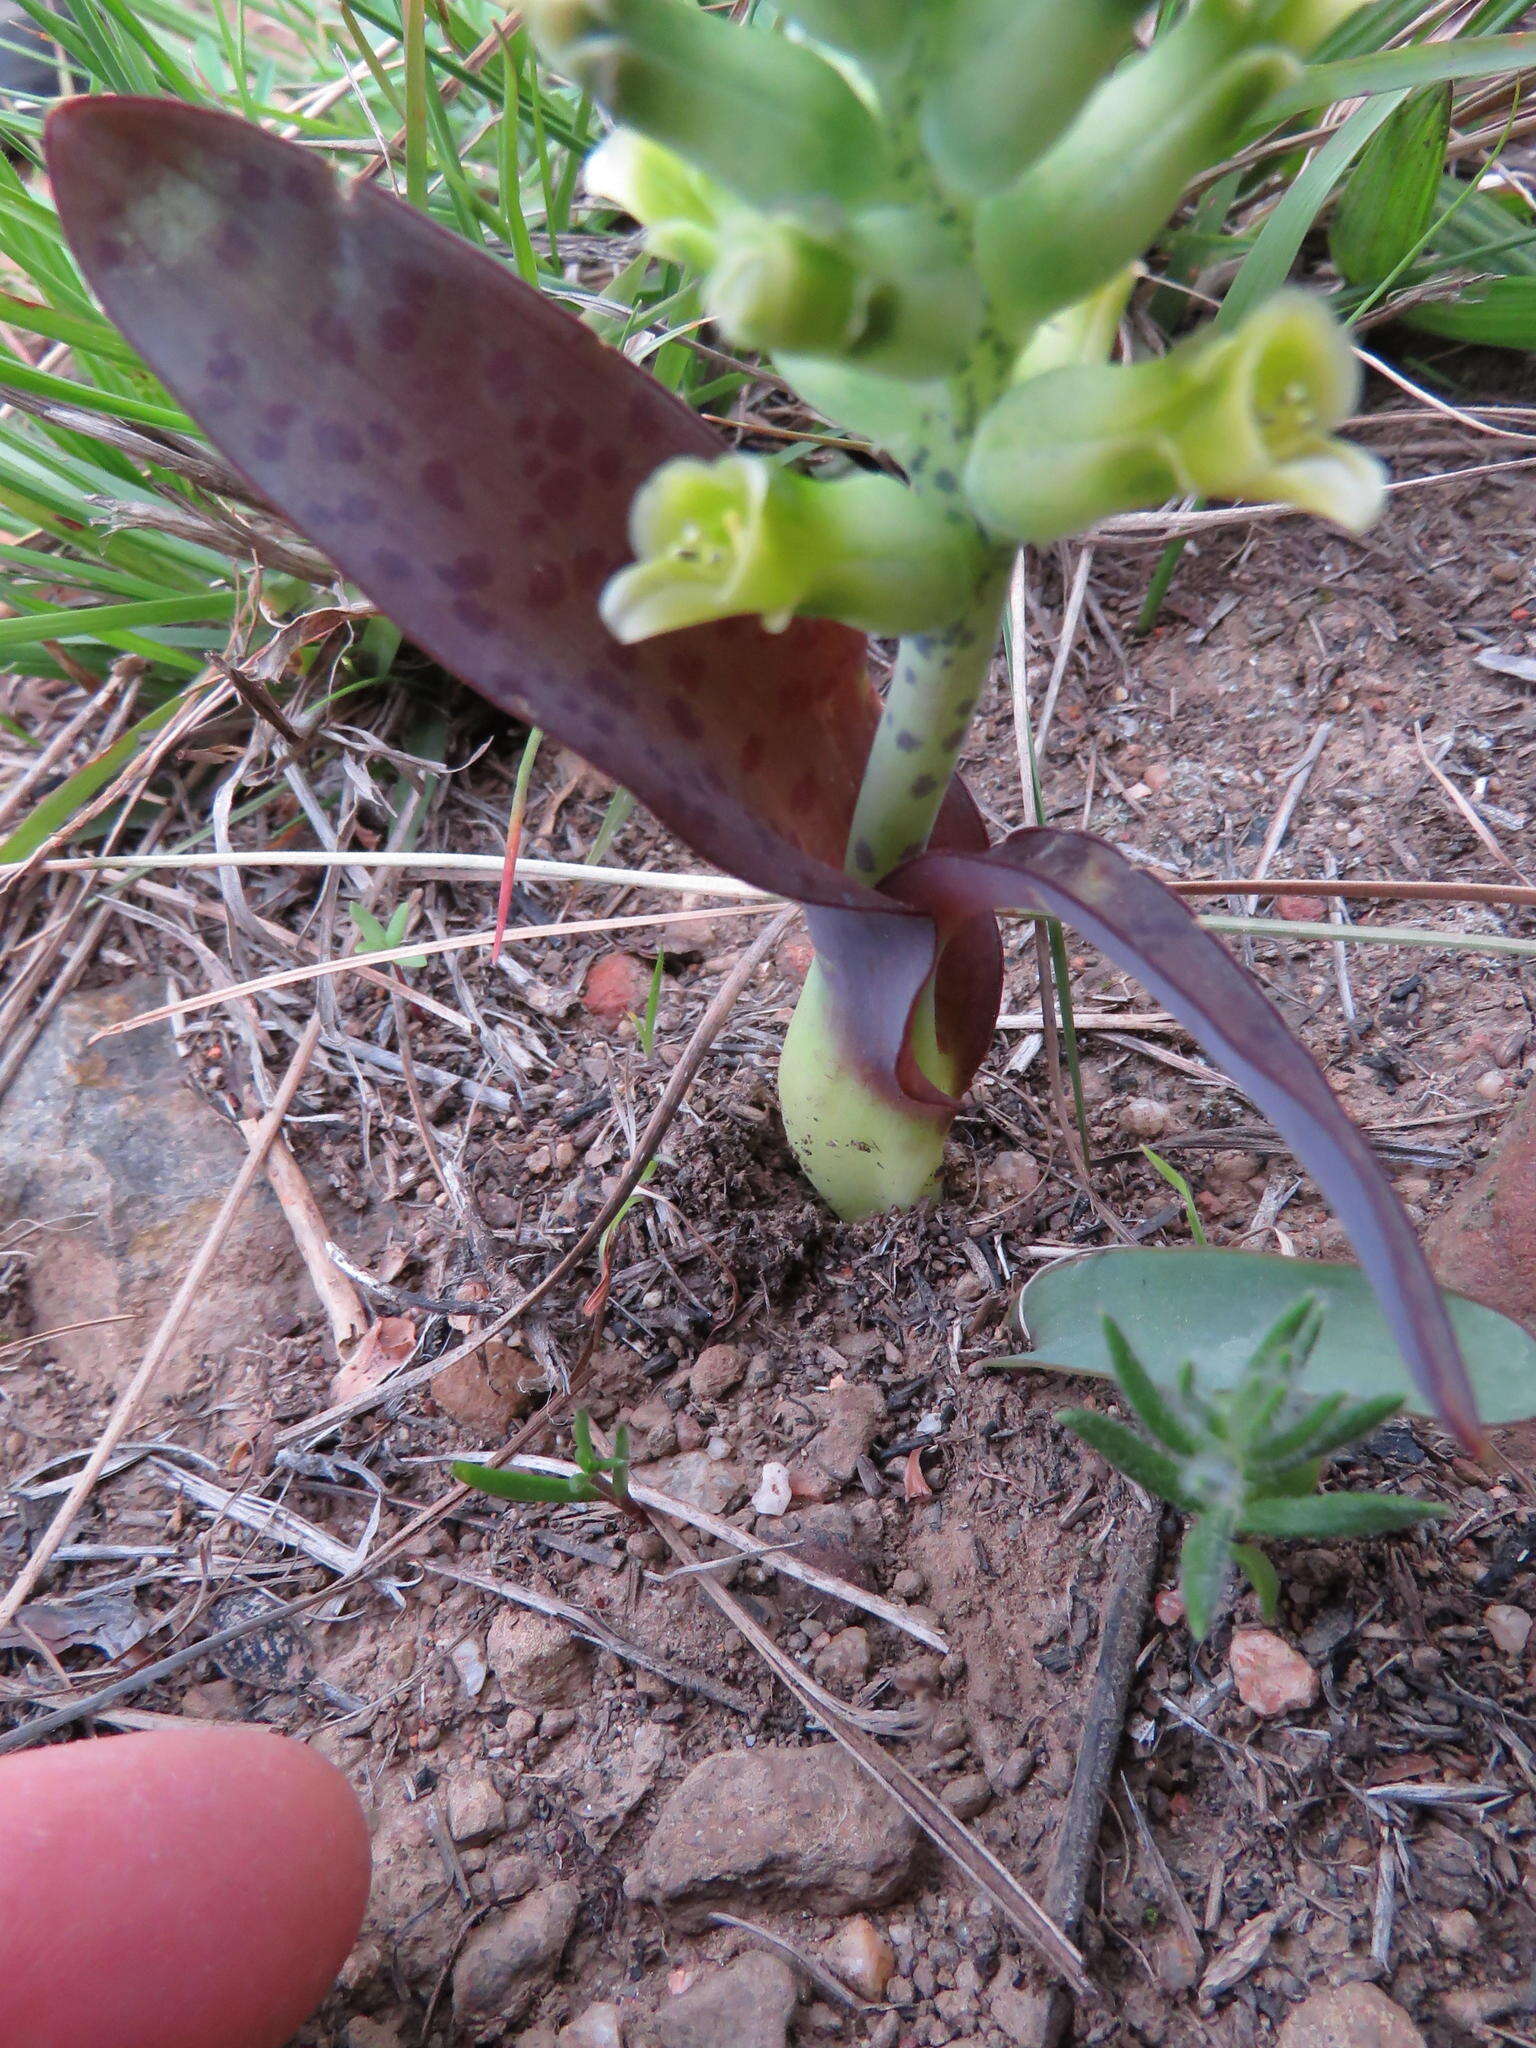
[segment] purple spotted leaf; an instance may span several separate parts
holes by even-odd
[[[1068,924],[1141,982],[1174,1015],[1271,1121],[1309,1171],[1347,1229],[1417,1383],[1436,1411],[1468,1445],[1479,1441],[1477,1409],[1463,1359],[1415,1232],[1373,1150],[1345,1112],[1322,1073],[1253,978],[1164,885],[1091,835],[1053,828],[1018,831],[985,853],[931,850],[897,871],[884,886],[891,896],[928,914],[925,944],[900,917],[829,908],[811,911],[812,931],[837,1000],[850,1057],[865,1074],[909,1078],[909,1022],[944,937],[972,932],[979,914],[1004,910],[1042,911]]]
[[[840,874],[847,827],[876,712],[860,635],[832,622],[797,621],[777,636],[742,618],[623,648],[599,622],[596,593],[628,556],[627,517],[633,493],[659,463],[677,455],[719,455],[719,437],[654,380],[499,263],[367,182],[340,182],[319,155],[230,116],[160,99],[101,97],[69,100],[49,116],[47,162],[65,232],[104,309],[235,467],[417,643],[498,706],[529,716],[619,781],[707,858],[769,889],[869,903],[872,893]]]

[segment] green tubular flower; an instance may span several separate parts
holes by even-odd
[[[1294,292],[1271,299],[1232,336],[1202,334],[1155,363],[1058,369],[1011,390],[982,421],[964,478],[968,501],[983,524],[1003,538],[1044,544],[1115,513],[1154,506],[1177,494],[1285,502],[1359,533],[1380,514],[1385,474],[1374,458],[1331,433],[1353,410],[1358,394],[1358,370],[1344,332],[1319,303]]]
[[[827,197],[847,201],[876,197],[888,182],[884,130],[846,79],[815,51],[775,34],[737,27],[685,0],[530,0],[524,15],[544,58],[600,101],[616,120],[682,155],[730,190],[758,205]]]
[[[1291,291],[1275,295],[1230,336],[1207,342],[1198,377],[1200,393],[1177,437],[1178,457],[1187,488],[1212,497],[1262,499],[1287,503],[1357,533],[1374,523],[1385,503],[1386,472],[1373,456],[1332,434],[1358,407],[1361,373],[1345,332],[1318,300]]]
[[[926,55],[929,72],[921,113],[922,140],[943,178],[957,190],[974,196],[994,191],[1009,183],[1059,137],[1106,73],[1131,49],[1136,18],[1146,10],[1143,0],[981,0],[957,0],[939,14],[937,32]]]
[[[736,214],[721,234],[714,268],[706,281],[705,300],[711,315],[737,343],[774,352],[843,359],[890,377],[912,381],[942,376],[963,369],[983,320],[980,289],[963,244],[953,231],[899,206],[870,210],[823,233],[789,219]]]
[[[631,513],[631,539],[637,560],[608,580],[601,599],[602,619],[617,639],[629,643],[711,620],[756,613],[771,630],[781,630],[795,614],[834,618],[881,635],[935,630],[961,611],[989,550],[966,522],[946,517],[891,478],[863,474],[828,480],[802,476],[751,456],[728,455],[711,462],[682,457],[662,466],[637,493]]]
[[[767,351],[786,349],[834,355],[846,354],[865,326],[869,291],[858,267],[840,248],[790,221],[742,214],[721,239],[705,283],[704,300],[709,315],[737,345]]]
[[[1006,190],[984,201],[977,213],[977,252],[983,280],[1002,315],[1022,333],[1091,293],[1140,256],[1175,209],[1189,180],[1221,156],[1253,113],[1300,72],[1296,58],[1277,44],[1256,44],[1253,0],[1198,0],[1176,28],[1106,79],[1054,146]]]
[[[727,204],[718,189],[675,154],[633,130],[618,127],[586,159],[582,177],[589,193],[620,207],[646,229],[646,245],[654,254],[696,270],[706,270],[716,258],[722,212]]]

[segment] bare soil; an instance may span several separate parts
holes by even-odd
[[[857,1704],[913,1709],[901,1759],[936,1791],[975,1778],[973,1829],[1035,1893],[1048,1885],[1114,1566],[1146,1506],[1053,1423],[1064,1382],[989,1373],[1016,1289],[1054,1249],[1112,1242],[1104,1211],[1151,1243],[1185,1239],[1179,1208],[1136,1150],[1150,1100],[1166,1113],[1157,1145],[1189,1174],[1213,1240],[1337,1255],[1338,1233],[1270,1133],[1177,1032],[1085,1033],[1096,1207],[1074,1171],[1043,1069],[1006,1030],[957,1130],[943,1204],[861,1229],[830,1221],[795,1174],[772,1112],[771,1058],[805,955],[791,940],[755,979],[714,1048],[618,1241],[592,1412],[633,1423],[640,1459],[712,1463],[727,1514],[842,1576],[926,1609],[953,1647],[945,1658],[750,1563],[732,1583],[784,1650]],[[1536,1644],[1511,1657],[1488,1634],[1491,1603],[1536,1611],[1536,1491],[1528,1470],[1473,1467],[1428,1425],[1384,1430],[1354,1472],[1449,1503],[1451,1519],[1413,1539],[1284,1550],[1281,1628],[1322,1674],[1316,1709],[1262,1723],[1234,1696],[1225,1651],[1245,1598],[1204,1648],[1176,1621],[1150,1618],[1082,1935],[1103,2000],[1076,2013],[1078,2038],[1107,2042],[1264,2044],[1309,1989],[1364,1979],[1387,1990],[1432,2043],[1536,2041]],[[599,1999],[644,2012],[758,1936],[730,1927],[686,1934],[623,1890],[663,1796],[699,1758],[728,1747],[826,1738],[648,1533],[606,1508],[509,1509],[474,1501],[337,1603],[145,1691],[134,1713],[271,1720],[335,1757],[377,1815],[380,1884],[366,1936],[306,2045],[459,2048],[449,1982],[466,1936],[504,1901],[556,1876],[580,1887],[582,1912],[562,1965],[506,2039],[539,2042]],[[1318,748],[1272,873],[1514,881],[1536,812],[1536,693],[1477,661],[1480,650],[1536,659],[1536,483],[1520,468],[1409,493],[1365,544],[1293,521],[1206,535],[1185,559],[1155,634],[1133,637],[1152,551],[1102,544],[1043,762],[1049,818],[1086,824],[1179,877],[1250,874],[1299,761]],[[389,995],[349,976],[287,1137],[341,1247],[384,1284],[374,1309],[408,1319],[417,1363],[460,1342],[480,1298],[511,1303],[595,1211],[707,1000],[757,925],[729,918],[622,941],[666,963],[654,1050],[587,1014],[579,995],[603,935],[514,946],[515,976],[473,952],[410,977],[480,1033],[410,1010],[411,1046],[448,1174],[440,1181],[399,1080],[340,1044],[396,1047]],[[1508,956],[1234,938],[1361,1121],[1387,1145],[1415,1219],[1428,1222],[1495,1138],[1533,1073],[1530,967]],[[282,1433],[329,1406],[337,1358],[302,1279],[145,1416],[138,1434],[208,1458],[207,1472],[352,1543],[381,1501],[380,1541],[444,1488],[444,1458],[478,1440],[418,1388],[309,1443]],[[18,1718],[229,1620],[228,1601],[324,1587],[319,1565],[201,1514],[140,1463],[103,1483],[77,1540],[130,1553],[58,1566],[48,1598],[110,1593],[145,1625],[137,1644],[0,1648],[0,1701]],[[873,1915],[897,1951],[885,2010],[851,2010],[811,1983],[793,2041],[1014,2043],[1032,1966],[990,1906],[935,1855],[912,1894]],[[502,1600],[467,1575],[575,1602],[668,1665],[741,1696],[735,1709],[610,1653],[582,1662],[564,1703],[527,1712],[476,1671]],[[42,1350],[0,1369],[0,1467],[14,1482],[0,1554],[12,1563],[50,1511],[45,1462],[95,1439],[103,1389]],[[517,752],[437,677],[380,703],[377,737],[412,753],[430,691],[448,718],[430,843],[494,850]],[[548,751],[538,773],[527,852],[582,858],[609,796],[596,778]],[[245,877],[245,906],[303,940],[288,957],[233,920],[236,973],[325,949],[313,878]],[[182,1073],[218,1114],[248,1109],[249,1039],[217,1011],[182,1025]],[[548,1384],[584,1357],[592,1266],[508,1335]],[[807,1449],[841,1387],[877,1386],[885,1414],[846,1482],[820,1476]],[[1020,815],[1013,720],[1001,678],[967,770],[1000,825]],[[104,988],[147,970],[201,983],[173,936],[118,922],[87,977]],[[1529,911],[1352,903],[1354,920],[1536,936]],[[483,927],[489,888],[430,881],[416,932]],[[227,935],[212,878],[181,878],[161,912],[223,951]],[[526,921],[635,911],[638,898],[525,884]],[[492,1840],[456,1847],[444,1821],[456,1787],[474,1782],[505,1802]],[[1149,1006],[1123,978],[1076,952],[1074,1001],[1089,1013]],[[754,1519],[747,1502],[766,1459],[784,1461],[807,1489],[786,1517]],[[1056,560],[1036,571],[1037,697],[1066,599]],[[812,1912],[748,1915],[811,1957],[836,1931]],[[701,1352],[739,1346],[742,1378],[715,1399],[690,1388]],[[8,1336],[30,1327],[27,1237],[13,1224]],[[612,857],[674,868],[679,851],[637,818]],[[278,1065],[308,1000],[285,996],[259,1011]],[[1008,1011],[1037,1004],[1031,950],[1014,934]],[[1475,805],[1502,854],[1480,839],[1429,764]],[[1278,906],[1293,921],[1329,914],[1300,887]],[[363,792],[356,845],[389,823]],[[511,1096],[509,1109],[467,1100],[466,1079]],[[245,742],[234,732],[210,742],[216,773]],[[207,801],[189,761],[176,800]],[[314,768],[334,800],[337,760]]]

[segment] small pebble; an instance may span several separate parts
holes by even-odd
[[[770,1461],[764,1464],[751,1505],[757,1515],[774,1518],[784,1515],[791,1505],[793,1494],[788,1468],[782,1462]]]
[[[1319,1676],[1305,1658],[1271,1631],[1249,1627],[1235,1632],[1229,1653],[1229,1662],[1238,1696],[1252,1711],[1266,1718],[1305,1710],[1316,1704],[1321,1690]]]
[[[1441,1947],[1456,1956],[1473,1954],[1481,1945],[1481,1928],[1476,1915],[1466,1908],[1459,1908],[1436,1915],[1436,1927]]]
[[[1508,1655],[1519,1656],[1523,1654],[1532,1634],[1533,1618],[1526,1610],[1505,1604],[1493,1604],[1485,1612],[1485,1622],[1489,1634],[1498,1649]]]
[[[1139,1096],[1128,1099],[1120,1109],[1120,1125],[1127,1135],[1138,1142],[1151,1141],[1163,1134],[1168,1122],[1168,1111],[1162,1103],[1150,1097]]]
[[[944,1805],[961,1820],[970,1820],[980,1815],[992,1801],[992,1786],[983,1772],[971,1772],[952,1780],[943,1790],[941,1796]]]
[[[843,1922],[821,1954],[831,1972],[866,2000],[877,2001],[884,1996],[895,1971],[895,1954],[892,1945],[867,1916],[857,1915]]]

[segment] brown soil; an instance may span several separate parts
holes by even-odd
[[[856,1230],[831,1222],[795,1175],[772,1115],[771,1051],[794,995],[795,948],[783,947],[740,1003],[664,1145],[660,1169],[620,1237],[593,1414],[633,1419],[644,1458],[715,1449],[737,1520],[766,1458],[802,1467],[828,1393],[876,1384],[887,1412],[855,1476],[758,1531],[852,1580],[927,1606],[954,1648],[945,1659],[748,1564],[733,1583],[786,1652],[811,1667],[848,1622],[869,1628],[862,1704],[919,1710],[900,1757],[933,1788],[985,1774],[977,1832],[1036,1893],[1048,1882],[1114,1562],[1145,1508],[1053,1423],[1063,1383],[987,1374],[1013,1293],[1047,1247],[1110,1241],[1071,1166],[1039,1060],[1010,1072],[1019,1031],[1004,1035],[957,1133],[943,1206]],[[1536,1496],[1528,1475],[1478,1471],[1429,1426],[1393,1425],[1357,1468],[1454,1507],[1427,1537],[1286,1551],[1281,1629],[1323,1674],[1315,1710],[1261,1724],[1231,1694],[1224,1628],[1200,1650],[1180,1624],[1150,1620],[1083,1935],[1104,2000],[1077,2015],[1080,2038],[1110,2042],[1263,2044],[1307,1989],[1366,1978],[1391,1992],[1433,2043],[1536,2040],[1536,1667],[1489,1640],[1490,1602],[1536,1610]],[[306,2044],[457,2044],[446,1978],[471,1927],[534,1878],[574,1880],[583,1910],[561,1971],[507,2039],[536,2041],[601,1997],[644,2008],[755,1938],[734,1928],[685,1935],[623,1892],[662,1795],[701,1756],[748,1742],[825,1739],[650,1535],[604,1508],[512,1509],[472,1503],[376,1585],[135,1699],[141,1713],[270,1719],[338,1760],[377,1814],[381,1883],[366,1938]],[[1510,880],[1536,809],[1536,697],[1474,659],[1481,648],[1536,656],[1530,550],[1536,487],[1520,469],[1411,494],[1365,545],[1294,522],[1209,536],[1186,559],[1157,633],[1131,637],[1152,553],[1104,545],[1044,762],[1050,818],[1088,824],[1178,875],[1249,873],[1297,762],[1328,728],[1273,872]],[[434,1137],[463,1187],[438,1184],[398,1080],[325,1051],[306,1082],[288,1138],[343,1247],[402,1294],[378,1299],[440,1351],[471,1325],[414,1305],[420,1296],[515,1298],[593,1213],[703,1005],[756,926],[724,919],[670,934],[655,1050],[589,1019],[576,996],[603,937],[516,949],[533,980],[515,984],[474,953],[411,978],[455,1010],[484,1007],[484,1051],[419,1009],[410,1016],[415,1060],[514,1095],[508,1114],[426,1081]],[[1465,954],[1234,939],[1363,1122],[1394,1145],[1402,1192],[1422,1221],[1447,1202],[1531,1078],[1531,979],[1523,961]],[[278,1434],[328,1406],[335,1360],[304,1282],[147,1419],[141,1435],[171,1440],[350,1543],[383,1487],[382,1538],[435,1495],[466,1433],[417,1391],[364,1414],[284,1464]],[[1174,1034],[1086,1038],[1098,1200],[1128,1227],[1177,1243],[1184,1225],[1126,1129],[1126,1102],[1153,1098],[1168,1112],[1159,1145],[1190,1174],[1212,1235],[1337,1253],[1337,1231],[1246,1105]],[[895,2012],[850,2013],[813,1987],[794,2024],[797,2042],[1006,2043],[1029,1965],[992,1910],[935,1857],[914,1893],[874,1916],[896,1945]],[[317,1565],[209,1524],[141,1466],[103,1483],[80,1538],[174,1553],[56,1568],[49,1596],[111,1586],[151,1628],[140,1657],[230,1619],[213,1601],[323,1586]],[[741,1712],[607,1654],[537,1717],[468,1680],[502,1601],[452,1573],[525,1586],[578,1604],[668,1662],[742,1695]],[[0,1465],[15,1478],[95,1438],[101,1390],[40,1355],[6,1371]],[[428,842],[493,850],[516,752],[504,743],[443,785]],[[592,842],[608,791],[546,754],[527,851],[580,859]],[[583,1355],[591,1268],[513,1335],[548,1379]],[[217,1012],[190,1020],[184,1066],[226,1112],[246,1086],[246,1041]],[[1001,686],[973,746],[974,784],[999,822],[1018,816],[1012,721]],[[454,1785],[490,1780],[507,1804],[501,1835],[455,1850],[441,1819]],[[1354,905],[1359,920],[1533,935],[1530,913]],[[92,969],[101,986],[188,956],[141,925],[120,924]],[[353,977],[336,983],[337,1028],[390,1048],[389,998]],[[484,925],[489,889],[431,882],[416,931]],[[300,933],[317,884],[247,876],[248,902]],[[1079,1006],[1146,1008],[1137,991],[1086,953],[1073,959]],[[13,1704],[61,1693],[59,1675],[20,1648],[0,1653],[0,1682]],[[741,1382],[714,1401],[689,1391],[699,1352],[724,1341],[746,1355]],[[13,1560],[52,1503],[24,1482],[0,1522],[0,1558]],[[643,906],[526,885],[529,922]],[[637,819],[614,852],[629,865],[676,864],[677,851]],[[1427,754],[1481,811],[1508,858],[1496,861],[1426,767]],[[97,1685],[123,1666],[91,1645],[59,1652],[70,1686]],[[750,1916],[812,1955],[834,1927],[808,1914]],[[464,763],[484,728],[455,694],[445,758]],[[399,695],[380,708],[379,735],[410,752],[416,711]],[[1035,593],[1046,654],[1064,593],[1052,562]],[[1009,1009],[1036,1001],[1029,951],[1014,937]],[[12,1262],[14,1328],[30,1317],[21,1253]],[[282,1046],[304,1007],[262,1010]],[[933,1498],[906,1498],[912,1447]],[[219,900],[199,876],[175,915]]]

